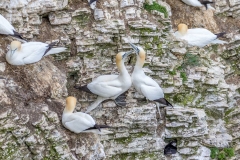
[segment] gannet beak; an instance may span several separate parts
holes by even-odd
[[[125,52],[124,57],[123,55],[124,58],[130,55],[131,53],[132,55],[132,51],[127,51],[129,52]]]
[[[131,43],[129,43],[132,48],[133,48],[137,55],[139,52],[139,51],[138,47]]]

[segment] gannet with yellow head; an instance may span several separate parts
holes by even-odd
[[[124,64],[124,62],[128,55],[129,55],[133,52],[131,51],[127,52],[121,52],[116,55],[116,64],[119,71],[119,75],[104,75],[100,76],[92,81],[92,82],[84,86],[75,86],[75,88],[84,91],[98,95],[98,97],[96,101],[89,106],[86,112],[87,113],[96,108],[101,102],[105,100],[110,99],[114,100],[117,105],[120,106],[124,106],[126,105],[124,93],[125,92],[130,88],[132,83],[131,78]]]
[[[145,52],[143,48],[139,46],[135,46],[134,44],[130,43],[131,46],[134,50],[137,56],[137,60],[135,65],[134,70],[132,74],[132,82],[134,87],[139,93],[143,95],[148,99],[152,101],[158,102],[157,105],[158,111],[160,116],[161,116],[159,108],[159,103],[167,106],[171,106],[173,107],[171,103],[170,103],[164,98],[164,94],[163,91],[156,81],[155,81],[150,77],[146,75],[145,74],[142,68],[145,62],[146,53]]]
[[[216,34],[214,34],[208,30],[203,28],[200,28],[188,29],[188,26],[185,24],[182,23],[178,25],[178,31],[174,33],[176,37],[187,41],[189,45],[194,46],[203,47],[211,43],[214,44],[222,44],[227,43],[227,42],[217,39],[225,34],[224,32]]]
[[[25,41],[21,35],[17,32],[16,31],[12,25],[0,14],[0,23],[1,21],[0,26],[0,34],[9,35],[19,39],[21,39]]]
[[[73,113],[74,109],[75,109],[77,100],[76,99],[75,97],[70,96],[66,98],[66,106],[63,112],[62,117],[62,123],[64,127],[75,133],[86,132],[90,132],[98,134],[107,134],[112,133],[112,132],[105,129],[110,127],[106,125],[97,125],[93,118],[88,114],[80,112],[77,112]]]
[[[55,47],[56,45],[56,43],[54,42],[50,44],[48,44],[40,42],[29,42],[21,44],[21,42],[17,41],[12,41],[10,46],[10,50],[8,51],[6,55],[6,59],[9,64],[16,65],[23,65],[33,63],[40,61],[43,57],[47,55],[54,54],[65,51],[67,49],[63,47]]]
[[[215,3],[211,1],[213,0],[207,0],[209,1],[203,0],[182,0],[185,4],[196,7],[200,7],[205,6],[206,10],[210,9],[215,10],[215,8],[214,8],[209,4]]]

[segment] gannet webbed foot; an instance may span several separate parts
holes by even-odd
[[[121,107],[125,107],[126,105],[126,99],[127,95],[125,94],[128,92],[125,92],[120,95],[114,100],[117,106]]]

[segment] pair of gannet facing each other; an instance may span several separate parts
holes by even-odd
[[[201,0],[181,0],[188,5],[196,7],[200,7],[205,6],[206,10],[209,9],[215,10],[215,8],[214,8],[209,4],[215,3],[211,1]]]
[[[64,127],[75,133],[86,132],[90,132],[100,134],[107,134],[112,133],[112,132],[105,129],[110,127],[106,125],[97,125],[93,118],[88,114],[80,112],[77,112],[73,113],[74,110],[76,105],[76,98],[71,96],[66,98],[66,106],[63,112],[62,117],[62,123]]]
[[[8,35],[21,39],[25,41],[21,35],[17,32],[16,31],[12,25],[1,15],[0,16],[0,34]]]
[[[182,23],[178,25],[178,31],[174,33],[176,37],[187,41],[189,45],[201,47],[203,47],[211,43],[216,44],[222,44],[227,43],[227,42],[217,39],[225,34],[224,32],[216,34],[214,34],[208,30],[203,28],[200,28],[188,29],[188,27],[186,24],[182,24]]]
[[[6,55],[6,59],[9,64],[16,65],[23,65],[33,63],[40,61],[43,57],[47,55],[54,54],[65,51],[66,49],[67,48],[61,47],[54,48],[56,45],[56,43],[54,42],[50,44],[48,44],[40,42],[29,42],[21,44],[21,42],[17,41],[12,41],[10,46],[10,50],[8,51]]]
[[[163,91],[156,81],[155,81],[150,77],[145,75],[145,74],[142,68],[145,62],[146,53],[145,52],[142,47],[136,46],[131,43],[130,44],[131,46],[134,50],[137,56],[137,61],[135,65],[134,70],[132,74],[132,82],[134,87],[139,93],[143,95],[148,99],[152,101],[158,102],[157,105],[158,111],[160,116],[161,116],[159,108],[159,103],[163,104],[167,106],[171,106],[173,107],[171,103],[170,103],[164,98],[164,94]]]
[[[132,83],[131,78],[124,64],[124,62],[128,55],[129,55],[133,52],[131,51],[127,52],[121,52],[116,55],[116,64],[119,71],[119,75],[104,75],[100,76],[95,79],[90,83],[84,86],[75,86],[75,88],[80,90],[98,95],[96,101],[89,106],[86,112],[87,113],[96,108],[99,104],[105,100],[110,99],[114,100],[117,105],[120,106],[124,106],[126,105],[124,93],[125,92],[130,88]]]

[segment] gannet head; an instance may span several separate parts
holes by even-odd
[[[183,36],[187,33],[188,27],[186,24],[180,23],[178,26],[178,32]]]
[[[137,56],[137,60],[138,60],[140,64],[138,65],[143,65],[145,61],[146,53],[143,48],[139,46],[135,46],[134,44],[130,43],[129,42],[130,45],[134,50]]]
[[[77,101],[75,97],[70,96],[66,98],[66,106],[64,110],[65,113],[72,113],[74,111],[76,104]]]
[[[128,55],[132,54],[132,51],[127,51],[129,52],[119,52],[116,56],[116,63],[119,69],[120,67],[121,69],[121,62],[125,62],[124,61],[128,56]]]
[[[11,55],[10,56],[12,57],[16,50],[20,51],[21,47],[21,42],[17,41],[12,41],[10,45]]]

